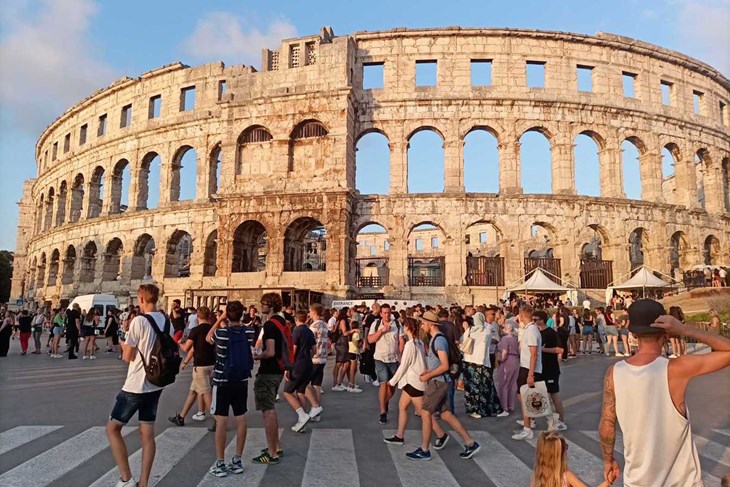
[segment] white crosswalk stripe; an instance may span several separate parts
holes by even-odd
[[[725,436],[730,436],[730,430],[724,429],[714,429],[713,431],[717,433],[721,434]]]
[[[206,428],[169,428],[156,437],[157,452],[155,457],[149,482],[149,486],[155,486],[200,440],[208,433]],[[93,483],[91,487],[100,487],[115,486],[119,477],[119,470],[115,467],[102,477]],[[141,468],[141,449],[130,456],[129,462],[133,476],[138,479]]]
[[[18,426],[7,431],[0,433],[0,455],[1,455],[22,445],[32,441],[58,429],[62,428],[62,426]]]
[[[509,487],[517,485],[530,485],[531,469],[527,466],[505,447],[499,441],[486,431],[473,431],[469,433],[480,444],[481,448],[480,452],[471,458],[497,487]],[[463,442],[456,434],[456,438],[462,447],[464,446]]]
[[[693,435],[693,436],[699,455],[721,464],[727,467],[730,467],[730,448],[727,448],[720,444],[697,435]]]
[[[35,457],[16,467],[0,476],[0,485],[7,487],[20,487],[27,486],[31,478],[34,486],[45,486],[81,465],[95,455],[109,446],[104,426],[98,426],[91,428],[52,448],[43,454]],[[124,433],[128,434],[137,428],[130,428]]]
[[[415,461],[409,460],[405,454],[420,445],[420,441],[418,444],[408,445],[387,445],[401,483],[403,487],[458,487],[459,484],[440,457],[436,449],[431,448],[430,451],[432,457],[430,461]],[[395,434],[394,430],[385,430],[384,436],[389,437]],[[411,436],[420,440],[420,436],[417,433]]]
[[[357,471],[357,464],[352,431],[348,429],[312,429],[310,444],[302,483],[302,487],[313,487],[321,485],[322,479],[326,479],[333,485],[347,485],[351,487],[360,487],[359,478],[351,474]],[[337,462],[324,461],[331,458],[337,458]]]

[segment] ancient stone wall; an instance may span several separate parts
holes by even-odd
[[[178,63],[118,82],[70,108],[40,135],[36,150],[38,172],[22,202],[34,221],[19,229],[18,251],[28,256],[16,263],[13,296],[54,302],[88,292],[127,294],[141,282],[158,281],[166,299],[200,294],[249,297],[268,289],[310,288],[331,297],[361,294],[357,258],[358,231],[375,222],[387,230],[387,284],[366,291],[401,297],[438,297],[443,301],[490,300],[525,273],[527,256],[560,259],[561,277],[580,285],[583,257],[598,253],[619,279],[639,261],[665,273],[707,261],[730,265],[730,199],[728,187],[730,81],[712,67],[673,51],[611,34],[588,36],[556,32],[492,29],[393,30],[336,37],[326,27],[319,35],[283,41],[279,51],[263,50],[263,70],[215,63],[191,68]],[[408,145],[412,136],[422,130],[434,131],[444,140],[444,192],[414,195],[408,191]],[[464,178],[464,138],[476,129],[496,136],[499,154],[499,190],[497,194],[466,193]],[[356,147],[363,134],[383,133],[389,141],[390,188],[387,195],[365,195],[356,190]],[[551,147],[552,195],[523,194],[520,169],[520,137],[531,130],[544,134]],[[590,136],[599,146],[600,197],[576,195],[574,144],[579,133]],[[412,265],[418,255],[411,233],[421,223],[434,225],[441,238],[437,251],[443,282],[413,278]],[[625,198],[620,144],[628,139],[640,153],[641,201]],[[467,265],[468,257],[502,257],[504,276],[497,285],[476,285]],[[436,86],[416,86],[416,64],[436,63]],[[483,86],[473,86],[470,73],[475,62],[489,63],[492,78]],[[382,87],[363,88],[363,71],[372,65],[382,65]],[[663,182],[660,154],[665,147],[674,156],[674,176]],[[543,66],[544,86],[528,87],[527,64]],[[578,91],[577,69],[590,72],[591,92]],[[310,271],[297,267],[324,254],[324,271]],[[494,235],[489,246],[478,245],[482,227]],[[325,231],[325,245],[316,252],[304,242],[320,239]],[[195,187],[186,191],[184,172],[194,170]],[[623,91],[626,75],[633,81],[633,97]],[[31,228],[33,237],[24,241],[19,234]]]

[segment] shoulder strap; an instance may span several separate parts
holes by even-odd
[[[152,317],[148,314],[144,314],[141,316],[144,316],[155,332],[156,335],[161,335],[162,333],[155,321],[153,317]],[[165,318],[164,329],[165,333],[168,333],[169,329],[169,320],[167,317]]]

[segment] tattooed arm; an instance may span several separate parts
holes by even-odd
[[[608,368],[605,376],[604,385],[602,410],[599,428],[600,441],[604,463],[604,477],[609,483],[613,483],[620,473],[619,467],[613,455],[616,435],[616,420],[617,422],[615,394],[613,379],[613,366]]]

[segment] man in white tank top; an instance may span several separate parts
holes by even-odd
[[[643,299],[635,302],[629,309],[629,331],[637,336],[640,347],[635,355],[610,367],[605,375],[602,415],[599,428],[606,480],[612,482],[621,474],[614,456],[617,420],[623,433],[625,466],[624,471],[624,486],[629,487],[703,487],[697,451],[693,441],[685,399],[685,394],[689,381],[695,377],[720,370],[730,365],[730,339],[685,325],[666,313],[662,305],[654,300]],[[662,356],[663,347],[669,336],[685,336],[709,345],[713,352],[701,355],[687,355],[670,360]]]

